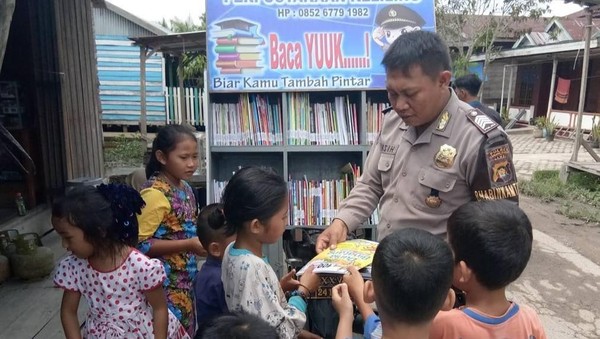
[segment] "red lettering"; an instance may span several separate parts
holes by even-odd
[[[278,69],[279,61],[277,52],[278,42],[278,38],[276,34],[271,33],[270,35],[269,33],[269,46],[270,64],[270,68],[273,69]]]
[[[341,50],[343,34],[338,32],[335,36],[334,40],[332,43],[332,47],[334,51],[335,59],[335,67],[338,68],[342,65],[343,59],[342,50]]]
[[[302,57],[301,44],[298,42],[280,42],[277,35],[272,32],[269,36],[269,45],[270,65],[271,69],[300,69],[302,66]]]
[[[313,68],[313,58],[312,58],[314,46],[315,36],[314,34],[309,34],[305,33],[305,39],[307,47],[308,55],[309,55],[308,62],[308,68],[311,69]]]

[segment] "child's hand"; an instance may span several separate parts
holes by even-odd
[[[189,238],[188,241],[189,242],[188,247],[189,251],[199,256],[206,257],[207,253],[200,242],[198,237],[192,237],[194,238]]]
[[[357,304],[363,301],[364,280],[362,276],[356,267],[351,266],[347,268],[349,273],[343,276],[343,282],[347,284],[350,297],[354,300]]]
[[[295,279],[296,270],[294,269],[288,273],[280,280],[280,284],[283,291],[286,292],[296,290],[300,284],[300,282],[299,281]]]
[[[300,278],[300,285],[299,289],[309,289],[309,291],[303,291],[303,292],[311,294],[315,292],[319,286],[320,284],[320,278],[317,274],[313,272],[314,268],[315,267],[311,265],[304,273]]]
[[[340,318],[349,317],[353,317],[353,305],[348,292],[348,287],[346,283],[342,283],[337,285],[332,288],[332,302],[334,307],[340,316]]]

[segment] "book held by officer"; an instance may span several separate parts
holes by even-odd
[[[314,265],[314,273],[337,274],[343,274],[347,273],[347,267],[354,266],[359,270],[367,268],[371,265],[378,243],[373,241],[362,239],[353,239],[338,244],[334,250],[328,248],[316,256],[297,272],[298,276],[302,275],[310,265]]]

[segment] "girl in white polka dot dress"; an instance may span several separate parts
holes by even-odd
[[[69,191],[65,197],[54,203],[52,210],[52,225],[62,239],[63,244],[71,253],[60,262],[54,277],[55,284],[64,290],[61,307],[61,320],[66,338],[190,338],[178,320],[168,309],[162,283],[166,277],[162,263],[156,259],[151,259],[134,249],[137,242],[138,228],[136,217],[144,203],[137,191],[125,185],[101,185],[96,187],[78,187]],[[88,301],[89,311],[81,330],[77,312],[81,295]]]

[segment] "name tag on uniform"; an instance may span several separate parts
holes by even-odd
[[[394,155],[396,152],[398,148],[398,145],[391,145],[383,144],[381,147],[381,152],[384,154],[390,154]]]

